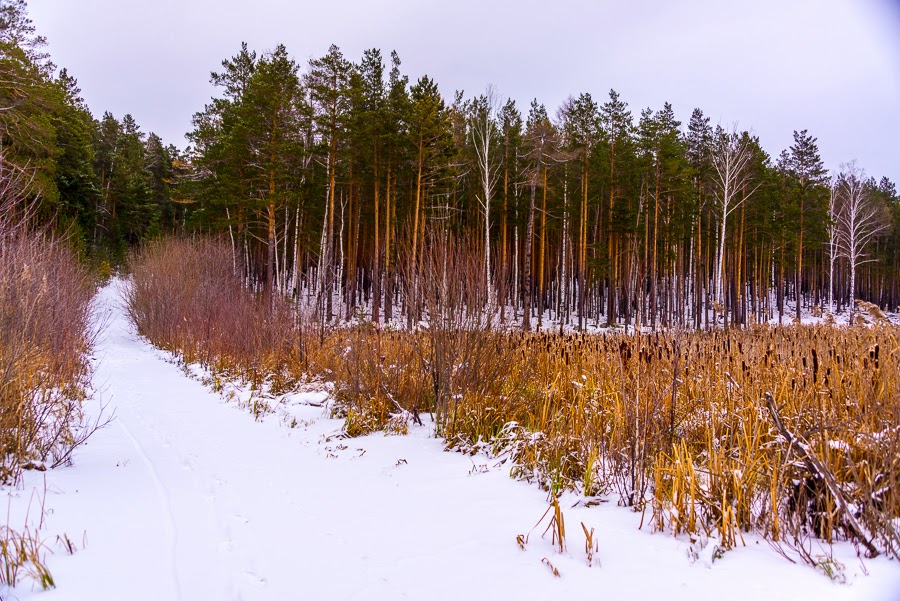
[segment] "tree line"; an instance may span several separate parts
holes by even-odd
[[[355,63],[336,46],[301,66],[282,45],[261,54],[244,45],[210,76],[217,95],[194,116],[189,148],[183,152],[142,131],[131,117],[94,119],[78,95],[75,80],[51,64],[19,0],[2,0],[2,75],[9,83],[0,92],[0,139],[5,160],[32,167],[46,218],[74,231],[87,252],[122,258],[129,247],[160,234],[218,233],[231,242],[233,263],[252,287],[313,303],[324,322],[366,314],[374,321],[404,320],[411,325],[424,316],[421,279],[428,276],[429,252],[450,237],[464,242],[453,247],[478,255],[487,289],[483,301],[528,328],[546,325],[684,327],[794,319],[806,310],[844,311],[859,297],[893,310],[900,301],[900,200],[892,181],[874,179],[853,163],[829,174],[820,158],[816,138],[806,130],[795,131],[793,145],[771,157],[752,132],[714,123],[696,108],[684,124],[669,104],[634,112],[613,89],[602,100],[581,92],[552,111],[535,99],[524,109],[489,86],[483,93],[444,95],[428,75],[412,80],[402,70],[399,56],[370,49]]]
[[[245,44],[210,77],[220,93],[194,117],[188,172],[178,181],[190,206],[185,227],[226,232],[247,278],[259,288],[315,297],[326,319],[350,318],[362,308],[376,321],[402,315],[411,323],[422,315],[415,281],[422,276],[423,258],[434,236],[455,236],[480,256],[490,290],[488,298],[530,327],[547,319],[580,327],[589,325],[704,326],[717,319],[740,324],[799,316],[804,307],[840,311],[860,297],[893,308],[899,302],[900,205],[894,184],[884,177],[877,182],[852,163],[830,177],[820,158],[816,138],[804,130],[794,132],[794,143],[777,157],[768,156],[753,133],[715,125],[697,108],[684,127],[669,103],[634,114],[614,90],[600,103],[586,93],[571,97],[553,114],[535,99],[523,114],[513,100],[503,100],[493,88],[469,98],[459,91],[446,100],[431,77],[408,79],[395,52],[386,60],[378,49],[367,50],[358,62],[349,61],[336,45],[303,69],[282,46],[259,55]]]

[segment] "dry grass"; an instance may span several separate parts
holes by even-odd
[[[418,423],[421,411],[432,413],[440,429],[469,405],[468,399],[475,397],[497,397],[503,393],[503,379],[509,375],[516,348],[508,337],[497,331],[498,313],[485,302],[487,290],[482,263],[478,258],[457,248],[452,240],[435,238],[430,241],[429,251],[422,260],[421,278],[416,295],[422,302],[424,322],[414,331],[381,330],[372,328],[336,329],[330,332],[311,367],[324,373],[334,382],[339,411],[347,413],[349,434],[356,435],[383,428],[393,417],[407,413]],[[469,418],[490,421],[491,415]],[[367,415],[370,419],[362,420],[359,415]]]
[[[761,328],[743,331],[597,336],[484,332],[481,345],[498,351],[470,363],[468,354],[457,357],[459,364],[488,375],[476,389],[461,388],[439,422],[439,430],[449,446],[467,452],[510,453],[516,464],[515,475],[535,481],[554,495],[566,489],[589,495],[613,493],[621,504],[643,512],[656,530],[716,537],[724,551],[742,542],[742,532],[753,532],[789,545],[812,562],[811,540],[852,539],[871,555],[875,549],[896,556],[898,540],[891,521],[900,515],[900,465],[900,349],[894,328]],[[347,330],[332,333],[330,348],[342,350],[333,354],[329,376],[336,381],[339,401],[351,410],[357,425],[368,415],[367,427],[348,430],[352,435],[380,428],[401,411],[436,410],[432,373],[422,367],[417,349],[434,344],[428,333]],[[774,413],[766,406],[766,394],[772,395]],[[791,438],[776,428],[776,415]],[[834,478],[835,488],[826,487],[826,478]]]
[[[43,231],[35,231],[29,227],[24,175],[5,165],[0,170],[0,481],[9,482],[24,468],[44,469],[68,462],[74,448],[93,431],[84,422],[82,403],[88,391],[89,379],[87,353],[91,343],[89,331],[90,301],[93,295],[93,284],[64,242]]]
[[[45,563],[46,547],[36,532],[27,528],[21,532],[17,532],[3,525],[0,529],[0,586],[13,588],[25,577],[29,578],[43,589],[55,588],[55,582]]]
[[[336,411],[346,418],[346,433],[354,436],[382,429],[400,432],[423,412],[432,413],[448,447],[463,451],[503,454],[514,460],[513,475],[538,483],[555,499],[562,491],[611,495],[643,515],[643,522],[656,530],[711,539],[723,552],[743,542],[743,533],[752,532],[791,549],[806,562],[819,566],[822,559],[813,553],[813,541],[853,540],[866,554],[885,553],[897,558],[899,548],[894,525],[900,506],[900,344],[893,326],[837,328],[824,326],[598,336],[520,333],[495,328],[494,315],[469,301],[484,292],[474,272],[479,265],[451,246],[438,245],[422,262],[427,284],[422,285],[423,318],[429,325],[410,332],[360,327],[333,330],[317,348],[309,350],[287,321],[266,322],[264,311],[231,275],[211,272],[206,286],[228,295],[215,319],[255,341],[251,352],[224,354],[238,372],[270,370],[312,374],[335,382]],[[136,284],[163,275],[189,291],[185,300],[169,291],[158,298],[154,341],[196,360],[223,360],[206,312],[190,313],[202,305],[188,269],[206,269],[182,246],[178,252],[182,271],[175,273],[170,261],[135,273]],[[146,322],[147,310],[132,310],[146,334]]]

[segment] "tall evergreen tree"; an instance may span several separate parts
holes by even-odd
[[[629,212],[622,202],[626,198],[631,199],[626,188],[626,163],[633,150],[633,121],[631,113],[616,91],[611,89],[609,93],[609,100],[600,107],[600,121],[607,147],[606,152],[609,166],[608,173],[608,200],[606,204],[607,242],[608,287],[609,293],[607,299],[607,321],[610,326],[616,324],[618,278],[620,267],[621,246],[620,239],[630,221]],[[632,251],[636,252],[635,241],[631,240]]]
[[[827,173],[820,157],[816,138],[812,136],[805,129],[799,132],[794,131],[794,143],[790,148],[790,161],[791,171],[796,179],[796,211],[797,217],[795,285],[796,307],[796,318],[800,320],[803,286],[803,271],[804,241],[814,242],[810,238],[821,238],[823,231],[822,226],[826,219],[827,206],[825,189]]]
[[[294,182],[297,150],[300,143],[298,114],[296,108],[300,94],[297,64],[287,55],[286,47],[278,45],[275,50],[262,56],[248,82],[240,103],[241,127],[248,146],[248,153],[252,160],[246,165],[255,183],[257,210],[266,223],[266,260],[264,274],[265,288],[271,292],[276,279],[276,210],[286,203]]]
[[[450,114],[435,82],[426,76],[422,76],[410,90],[410,106],[408,126],[408,135],[415,163],[414,200],[411,215],[410,261],[409,265],[410,273],[414,279],[418,277],[420,256],[424,245],[426,218],[426,208],[431,195],[446,176],[454,150],[453,138],[450,128]],[[410,326],[418,312],[418,297],[416,285],[413,281],[410,285],[413,292],[407,319]]]
[[[502,153],[502,199],[500,231],[500,273],[498,294],[501,299],[500,305],[502,318],[505,318],[506,303],[511,299],[515,307],[518,302],[517,286],[518,282],[519,222],[519,200],[520,161],[522,150],[523,122],[522,117],[514,101],[510,99],[503,106],[498,117],[503,148]],[[514,212],[512,243],[512,252],[510,253],[510,236],[508,232],[509,214],[511,206]]]
[[[328,320],[332,313],[332,290],[335,278],[335,250],[334,237],[338,156],[347,133],[346,128],[350,116],[352,98],[350,85],[353,66],[343,55],[338,46],[332,45],[324,57],[311,60],[306,82],[314,111],[313,116],[315,126],[326,155],[327,186],[326,191],[326,215],[322,236],[323,241],[320,268],[320,311]]]
[[[600,133],[598,107],[589,94],[583,93],[574,99],[570,98],[563,106],[564,121],[566,130],[565,134],[569,149],[576,161],[580,179],[579,210],[577,221],[579,225],[577,259],[579,328],[583,329],[585,325],[587,290],[589,284],[588,271],[589,200],[590,196],[591,161]]]
[[[525,173],[530,191],[526,221],[523,260],[523,327],[526,331],[531,329],[531,317],[534,301],[533,248],[537,190],[542,184],[542,176],[552,157],[559,152],[559,142],[557,132],[547,113],[545,106],[533,99],[526,123],[525,136],[523,143],[525,166]]]

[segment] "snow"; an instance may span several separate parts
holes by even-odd
[[[848,306],[844,306],[840,312],[831,312],[828,307],[815,309],[808,303],[802,303],[799,323],[795,321],[796,305],[794,299],[784,299],[783,312],[779,319],[776,294],[773,290],[764,306],[771,307],[772,317],[761,322],[773,326],[791,326],[796,323],[806,326],[829,325],[829,320],[833,326],[842,327],[849,325],[850,313]],[[623,325],[621,317],[616,325],[608,326],[605,315],[585,317],[583,333],[592,334],[620,334],[649,333],[665,329],[663,317],[659,316],[656,331],[646,320],[638,329],[635,324]],[[532,332],[579,334],[577,311],[572,311],[562,328],[560,313],[550,308],[543,310],[540,321],[533,311],[531,318]],[[504,308],[505,319],[501,320],[498,313],[491,320],[494,327],[501,330],[520,329],[522,324],[522,310],[508,304]],[[371,306],[361,302],[354,307],[350,320],[338,321],[331,325],[339,327],[350,327],[372,324]],[[299,312],[310,315],[316,310],[318,295],[305,286],[295,306]],[[404,330],[406,326],[406,315],[396,310],[392,320],[381,319],[382,328]],[[714,315],[711,307],[703,320],[704,328],[721,328],[724,324],[724,318],[722,314]],[[339,292],[332,297],[336,315],[347,314],[344,295]],[[900,325],[900,312],[882,308],[883,314],[889,324]],[[864,324],[878,321],[861,308],[856,311],[856,315],[861,316]],[[693,329],[693,310],[686,310],[687,320],[687,329]],[[427,313],[416,325],[420,328],[429,328]],[[751,311],[748,318],[750,324],[757,324],[756,315]],[[691,297],[689,306],[693,306],[695,300]],[[495,313],[500,308],[494,307]]]
[[[9,491],[10,527],[39,523],[39,498],[44,502],[43,536],[52,550],[47,562],[59,588],[41,593],[21,583],[13,593],[19,600],[211,600],[492,599],[610,598],[686,600],[829,599],[894,600],[900,597],[900,565],[882,558],[862,564],[848,544],[835,546],[835,559],[845,565],[846,584],[837,584],[812,568],[789,563],[762,540],[745,535],[746,544],[717,558],[712,540],[699,548],[687,539],[649,531],[649,511],[640,530],[642,515],[608,502],[575,506],[577,497],[561,498],[568,538],[568,551],[560,555],[536,523],[548,508],[548,498],[537,487],[509,478],[509,466],[483,455],[472,457],[445,451],[428,426],[411,428],[408,436],[375,435],[356,439],[340,439],[341,421],[328,418],[323,391],[304,392],[277,399],[275,413],[257,420],[244,406],[246,391],[215,393],[136,335],[122,310],[122,281],[115,281],[98,293],[97,308],[108,324],[96,347],[94,385],[98,393],[87,409],[95,415],[102,403],[116,418],[75,454],[75,465],[42,473],[28,472],[20,485]],[[594,566],[588,566],[581,523],[593,530],[598,549]],[[78,550],[69,556],[55,540],[65,533]],[[517,535],[529,536],[523,552],[517,543]]]

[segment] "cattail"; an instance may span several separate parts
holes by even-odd
[[[813,379],[814,383],[817,382],[818,366],[818,358],[817,353],[815,348],[811,349],[813,365]]]

